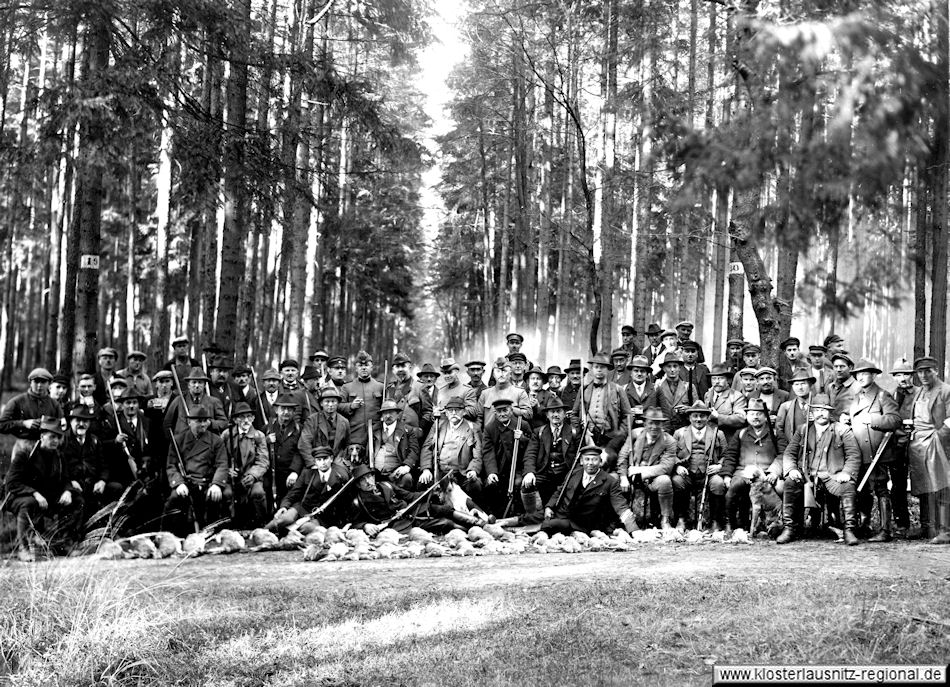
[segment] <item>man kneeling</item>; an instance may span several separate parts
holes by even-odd
[[[320,524],[328,526],[342,524],[342,504],[336,504],[337,496],[349,483],[349,471],[343,465],[334,462],[331,449],[325,446],[319,446],[312,449],[311,453],[313,468],[306,468],[283,499],[273,518],[266,526],[271,531],[284,530],[301,518],[309,515]]]
[[[353,477],[356,481],[357,490],[352,502],[351,520],[354,528],[360,528],[372,537],[388,526],[401,533],[407,532],[413,527],[419,527],[437,534],[442,534],[454,528],[453,507],[440,503],[441,495],[431,494],[431,498],[418,499],[427,492],[410,492],[395,484],[376,480],[376,471],[365,465],[360,465],[353,469]],[[418,500],[407,512],[406,507]],[[438,483],[432,491],[438,491]]]
[[[545,518],[541,525],[542,530],[549,533],[580,531],[588,534],[594,530],[611,531],[618,519],[629,532],[636,529],[635,519],[621,491],[618,477],[602,470],[602,449],[594,444],[581,448],[579,460],[583,470],[576,470],[569,476],[565,488],[552,495],[544,511]]]

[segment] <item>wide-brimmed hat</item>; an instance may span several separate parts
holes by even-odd
[[[66,419],[82,419],[91,421],[96,419],[96,415],[92,409],[83,404],[78,404],[71,408]]]
[[[712,409],[707,406],[703,401],[697,400],[683,412],[687,415],[695,413],[700,413],[708,415],[712,413]]]
[[[59,419],[51,416],[42,416],[39,429],[40,433],[49,432],[62,436],[64,432],[62,425]]]
[[[141,404],[147,397],[147,396],[138,392],[135,386],[128,386],[114,398],[117,403],[121,403],[127,400],[138,400]]]
[[[420,380],[423,375],[433,375],[437,377],[441,376],[441,372],[435,369],[431,363],[424,363],[416,375]]]
[[[402,410],[396,402],[390,399],[386,399],[382,404],[379,411],[380,414],[387,412],[400,412]]]
[[[454,358],[450,357],[446,357],[441,359],[440,367],[441,371],[445,373],[460,369],[459,365]]]
[[[318,379],[322,376],[320,371],[317,367],[313,366],[307,366],[304,370],[302,377],[303,381],[308,381],[314,379]]]
[[[586,374],[588,372],[588,368],[582,367],[580,359],[571,359],[569,365],[563,369],[567,373],[574,371],[582,371]]]
[[[548,403],[541,409],[545,412],[556,409],[567,409],[568,407],[563,401],[563,400],[556,396],[552,396],[548,401]]]
[[[904,357],[897,359],[889,372],[891,375],[899,373],[913,374],[914,368],[912,364]]]
[[[644,369],[650,371],[652,368],[647,357],[642,355],[634,355],[627,365],[627,369]]]
[[[809,403],[810,409],[821,408],[834,411],[835,407],[831,404],[830,397],[826,394],[815,394]]]
[[[553,375],[556,376],[564,376],[564,371],[559,367],[561,366],[553,365],[547,368],[546,373],[549,378]]]
[[[201,367],[196,366],[192,367],[189,373],[185,378],[186,381],[198,381],[209,382],[210,380]]]
[[[855,364],[852,370],[852,374],[856,374],[860,372],[872,372],[880,375],[883,371],[874,363],[866,359],[859,359]]]
[[[529,369],[525,374],[526,378],[527,377],[533,374],[538,374],[541,378],[543,383],[547,381],[548,376],[542,368],[535,366]]]
[[[277,370],[270,368],[264,372],[261,378],[263,382],[264,381],[271,380],[280,381],[281,377]]]
[[[748,400],[746,411],[759,411],[768,414],[769,410],[765,403],[763,399],[759,398],[752,398]]]
[[[808,370],[798,368],[800,369],[795,370],[794,374],[787,380],[789,384],[800,381],[806,381],[813,384],[817,381],[817,378],[810,374]]]
[[[645,334],[649,336],[653,336],[661,334],[663,330],[660,327],[658,323],[650,323],[645,333]]]
[[[289,394],[284,393],[279,395],[276,400],[272,405],[276,407],[298,407],[299,403]]]
[[[376,475],[376,471],[372,468],[367,465],[363,464],[359,464],[352,469],[351,476],[352,479],[358,480],[367,475]]]
[[[592,365],[597,364],[602,365],[608,367],[612,367],[611,361],[603,354],[597,354],[590,358],[587,362]]]
[[[320,395],[320,401],[334,398],[337,400],[342,400],[342,396],[335,386],[329,386],[321,390]]]
[[[664,411],[657,407],[650,407],[645,412],[643,417],[644,421],[650,420],[664,422],[668,421],[668,417]]]
[[[201,405],[194,405],[189,408],[187,412],[187,419],[211,419],[211,414],[205,406]]]
[[[231,414],[232,417],[237,417],[243,415],[253,415],[254,411],[248,403],[244,402],[237,402],[234,407]]]
[[[710,368],[709,376],[719,376],[734,377],[735,372],[726,362],[714,363],[711,369]]]
[[[659,362],[661,368],[669,363],[673,363],[682,364],[683,362],[682,356],[678,353],[670,350],[666,350],[663,355],[662,361]]]

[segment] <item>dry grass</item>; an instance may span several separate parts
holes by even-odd
[[[289,554],[210,557],[175,568],[172,562],[93,563],[73,560],[33,566],[8,566],[0,578],[0,683],[25,684],[335,685],[708,684],[712,663],[947,663],[948,627],[913,618],[950,618],[946,580],[919,567],[895,576],[888,565],[871,566],[877,555],[827,545],[810,551],[767,546],[725,551],[710,565],[711,550],[672,548],[616,554],[453,560],[308,564]],[[898,569],[911,546],[883,549]]]

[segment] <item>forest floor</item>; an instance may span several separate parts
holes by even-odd
[[[950,653],[950,548],[903,542],[847,548],[830,542],[804,542],[782,547],[758,541],[751,545],[646,545],[627,553],[594,553],[309,563],[297,552],[220,555],[191,559],[96,561],[72,558],[30,565],[7,563],[0,569],[0,683],[117,684],[304,685],[709,684],[713,664],[947,664]]]

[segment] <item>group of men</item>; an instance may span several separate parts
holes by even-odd
[[[398,354],[381,367],[363,350],[349,360],[317,350],[304,366],[291,358],[260,374],[215,350],[202,367],[185,336],[173,341],[174,356],[153,376],[144,371],[145,354],[133,350],[120,371],[115,349],[99,350],[99,369],[72,381],[38,367],[29,374],[29,390],[11,399],[0,413],[0,432],[17,438],[5,484],[4,507],[17,518],[18,556],[31,561],[42,531],[46,545],[68,549],[85,528],[118,520],[127,530],[164,528],[181,533],[227,519],[234,526],[282,531],[304,516],[329,524],[351,523],[374,535],[381,527],[419,525],[437,531],[489,521],[559,531],[646,527],[730,530],[750,527],[750,503],[756,489],[774,492],[783,503],[781,528],[771,533],[780,545],[836,525],[847,545],[905,537],[950,544],[950,387],[938,379],[935,359],[900,360],[888,371],[897,383],[892,392],[876,384],[882,368],[849,354],[841,337],[830,335],[804,353],[799,338],[785,339],[777,370],[761,364],[759,346],[737,340],[727,341],[727,361],[706,366],[702,347],[691,339],[693,324],[684,321],[667,331],[651,323],[641,350],[633,326],[622,327],[622,345],[610,352],[543,368],[527,360],[519,333],[507,335],[507,353],[488,363],[442,358],[438,367]],[[909,531],[908,473],[911,491],[920,501],[920,528]],[[870,530],[875,499],[879,526]]]

